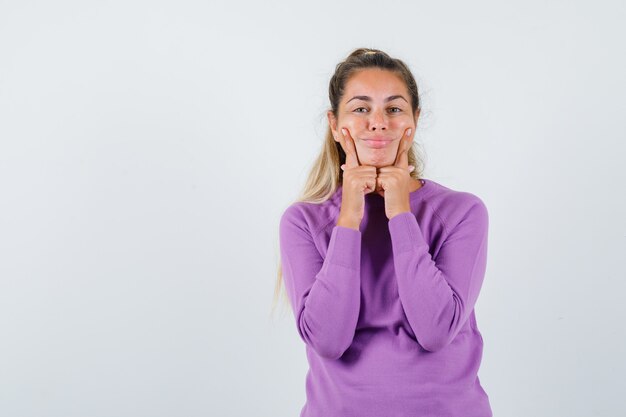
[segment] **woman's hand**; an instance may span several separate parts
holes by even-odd
[[[376,166],[361,165],[358,158],[354,141],[347,128],[340,128],[340,143],[346,155],[346,163],[341,166],[343,173],[343,186],[341,207],[338,221],[338,225],[349,227],[359,230],[359,226],[364,215],[364,195],[374,191],[376,187]]]
[[[408,128],[399,144],[394,165],[379,168],[377,179],[377,189],[383,190],[385,201],[385,211],[386,215],[389,219],[403,212],[410,212],[410,188],[411,180],[410,173],[414,168],[408,165],[408,152],[411,146],[412,141],[411,134],[412,129]]]

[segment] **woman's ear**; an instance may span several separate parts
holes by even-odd
[[[421,110],[419,107],[415,112],[414,118],[415,122],[416,126],[417,124],[417,123]]]
[[[330,129],[332,134],[335,139],[335,141],[340,142],[337,138],[338,138],[337,131],[337,120],[332,110],[328,110],[327,113],[327,117]]]

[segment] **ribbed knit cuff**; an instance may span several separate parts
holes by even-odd
[[[361,253],[361,244],[362,232],[351,228],[340,226],[335,226],[332,231],[326,256],[327,262],[356,270],[360,269]]]
[[[424,238],[416,218],[412,212],[403,212],[392,217],[388,222],[388,226],[391,237],[393,249],[395,253],[402,253],[410,250],[415,247],[418,247],[422,245],[428,245]]]

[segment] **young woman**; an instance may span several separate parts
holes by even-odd
[[[474,194],[453,190],[421,176],[412,144],[420,111],[417,83],[405,63],[378,50],[361,48],[356,50],[337,66],[329,87],[328,129],[323,148],[309,176],[303,197],[289,206],[282,215],[279,228],[281,267],[277,287],[279,291],[282,270],[286,292],[294,315],[297,331],[305,344],[309,368],[306,379],[306,401],[300,417],[423,417],[492,417],[490,403],[477,375],[482,358],[483,340],[477,326],[474,309],[484,279],[487,258],[488,212],[482,200]]]

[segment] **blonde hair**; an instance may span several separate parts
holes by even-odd
[[[329,99],[332,112],[337,115],[338,107],[348,80],[357,71],[368,68],[378,68],[394,72],[404,80],[411,98],[411,104],[413,115],[420,107],[419,93],[416,82],[408,66],[399,59],[394,59],[381,50],[366,48],[357,48],[346,59],[338,64],[329,84]],[[331,197],[342,183],[342,171],[340,166],[345,163],[346,156],[339,142],[335,141],[329,125],[326,132],[321,151],[314,162],[310,171],[303,189],[296,201],[315,203],[323,203]],[[272,315],[282,293],[283,300],[293,309],[284,289],[282,275],[282,266],[279,253],[278,268],[271,311]],[[419,180],[423,172],[423,163],[412,146],[408,153],[408,164],[416,167],[410,174],[412,178]]]

